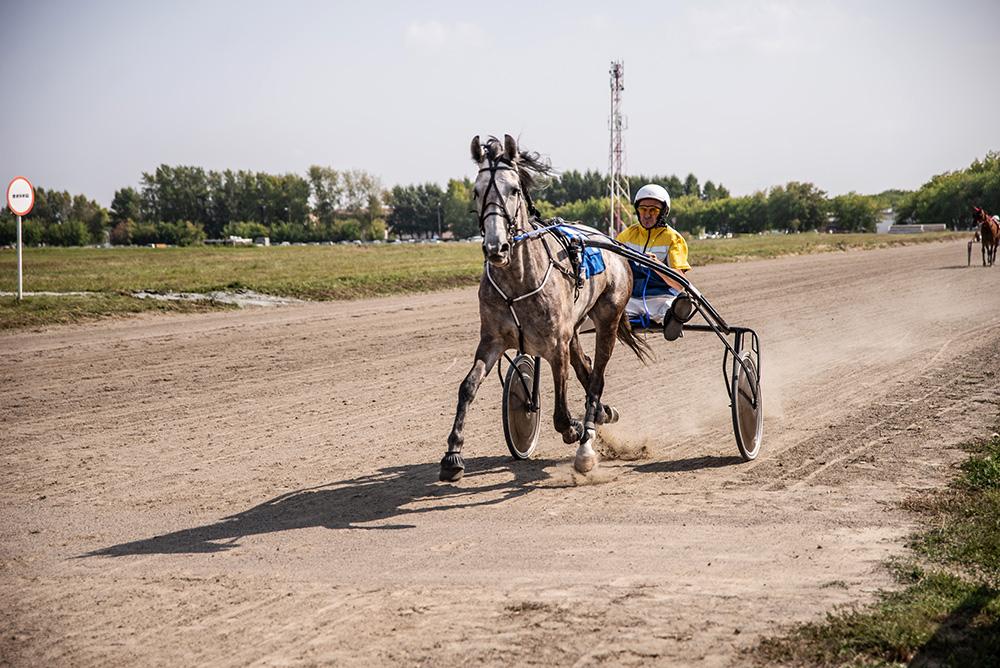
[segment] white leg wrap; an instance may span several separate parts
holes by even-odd
[[[583,438],[577,450],[574,462],[574,468],[580,473],[588,473],[596,466],[598,461],[597,456],[593,448],[593,443],[595,435],[595,430],[593,425],[588,425],[585,429]]]

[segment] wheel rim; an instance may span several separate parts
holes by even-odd
[[[754,459],[758,454],[762,439],[763,416],[761,391],[757,377],[756,367],[749,354],[741,355],[743,366],[737,360],[733,396],[733,423],[738,446],[743,458],[748,461]],[[743,365],[747,366],[745,371]]]
[[[513,364],[508,370],[504,384],[503,409],[503,418],[505,437],[510,452],[516,459],[527,459],[536,449],[540,422],[540,410],[529,411],[531,402],[530,390],[534,381],[534,363],[531,357],[523,355],[515,359]],[[523,382],[518,379],[519,373]]]

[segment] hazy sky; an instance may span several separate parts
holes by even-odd
[[[608,169],[609,61],[624,60],[627,165],[630,173],[693,173],[743,195],[791,180],[810,181],[831,194],[917,188],[933,174],[962,167],[1000,145],[1000,1],[678,2],[357,2],[44,2],[4,2],[0,30],[0,76],[4,82],[0,118],[0,179],[24,174],[38,186],[85,194],[107,205],[118,187],[138,186],[142,174],[162,163],[304,174],[311,164],[368,170],[387,185],[437,182],[472,174],[467,145],[473,135],[510,133],[563,169]]]

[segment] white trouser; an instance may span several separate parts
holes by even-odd
[[[662,324],[665,317],[676,296],[671,294],[660,294],[662,295],[647,296],[643,298],[631,297],[626,307],[626,312],[629,317],[641,317],[647,314],[652,320],[658,324]]]

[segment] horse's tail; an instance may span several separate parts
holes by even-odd
[[[616,335],[617,339],[629,347],[644,364],[652,359],[652,351],[649,345],[644,339],[637,337],[633,331],[627,314],[623,313],[619,321]]]

